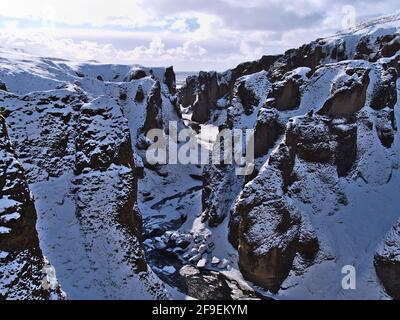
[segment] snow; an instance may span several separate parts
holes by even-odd
[[[201,259],[200,259],[197,264],[197,268],[202,268],[206,267],[208,261],[206,260],[208,259],[203,259],[205,258]]]
[[[12,212],[14,213],[7,214],[0,217],[0,221],[5,223],[9,223],[8,222],[20,219],[21,216],[20,215],[18,212]]]
[[[0,226],[0,234],[7,234],[11,233],[12,230],[9,228],[2,226]]]
[[[11,209],[15,209],[22,205],[21,203],[12,199],[7,198],[9,197],[5,197],[0,199],[0,212],[5,212]]]
[[[166,267],[162,268],[162,272],[167,273],[165,274],[170,274],[170,275],[175,273],[176,271],[176,269],[172,266],[164,266]]]
[[[0,261],[8,257],[9,253],[4,251],[0,251]]]

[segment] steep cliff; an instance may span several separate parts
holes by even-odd
[[[271,59],[270,63],[234,78],[234,84],[216,98],[203,103],[209,107],[208,117],[198,122],[233,129],[254,129],[255,153],[255,171],[247,177],[235,176],[235,165],[225,166],[206,165],[203,174],[203,221],[208,221],[212,231],[218,233],[227,227],[229,241],[238,250],[240,270],[245,278],[279,297],[300,298],[310,297],[327,298],[366,298],[398,297],[394,286],[400,275],[396,267],[396,254],[395,227],[387,236],[382,248],[376,251],[388,231],[398,218],[396,194],[400,187],[398,171],[399,162],[398,125],[398,85],[399,59],[398,36],[399,16],[394,15],[364,24],[349,32],[318,40]],[[341,268],[349,264],[354,265],[358,273],[358,289],[354,291],[341,289]],[[189,82],[195,84],[206,76],[201,74],[190,79],[182,89],[181,96],[192,92],[192,99],[196,99],[198,91],[189,88]],[[214,76],[221,82],[229,83],[226,76],[238,68]],[[187,97],[183,107],[195,113],[195,106]],[[206,82],[202,91],[208,91]]]
[[[25,188],[30,188],[36,200],[38,238],[35,229],[36,214],[33,202],[27,202],[22,227],[27,230],[15,245],[24,248],[28,242],[37,252],[38,265],[42,258],[38,244],[56,269],[61,285],[69,298],[126,299],[165,299],[169,297],[162,283],[147,265],[142,240],[142,217],[137,205],[137,181],[143,162],[138,152],[137,145],[138,138],[156,125],[161,128],[170,120],[180,120],[172,102],[175,83],[173,69],[151,69],[133,66],[90,64],[77,65],[73,63],[40,58],[6,50],[0,69],[0,77],[7,85],[8,91],[0,91],[0,101],[9,129],[9,137],[14,141],[19,160],[26,173]],[[144,99],[136,99],[140,90]],[[49,71],[45,76],[42,72],[43,68]],[[20,298],[32,298],[28,294]],[[5,241],[8,246],[15,244]]]
[[[0,267],[1,271],[0,280],[0,299],[38,299],[42,300],[55,299],[63,299],[66,295],[62,292],[53,268],[43,255],[39,245],[39,240],[36,228],[36,221],[37,217],[33,197],[29,189],[24,170],[19,162],[13,145],[9,137],[5,119],[0,115],[0,162],[1,174],[0,179],[1,183],[0,206]]]

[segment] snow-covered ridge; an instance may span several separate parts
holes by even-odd
[[[95,63],[78,63],[59,59],[36,57],[25,52],[1,49],[0,65],[0,106],[8,124],[10,137],[15,145],[18,158],[26,172],[27,180],[34,196],[38,219],[36,226],[39,234],[40,247],[55,268],[62,287],[69,298],[126,299],[164,299],[169,297],[162,283],[147,265],[141,240],[141,214],[137,207],[137,178],[143,165],[137,146],[138,138],[151,128],[144,128],[149,108],[157,108],[154,116],[162,123],[179,119],[174,106],[175,75],[172,68],[146,68],[135,65],[114,65]],[[7,222],[16,219],[16,215],[7,214],[11,204],[3,204],[2,221]],[[9,298],[30,298],[32,293],[14,293],[4,293]],[[154,93],[160,95],[160,105],[153,106],[151,97]],[[45,268],[50,281],[52,269]],[[2,233],[9,230],[2,226]]]

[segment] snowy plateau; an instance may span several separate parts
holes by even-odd
[[[392,14],[274,56],[263,56],[259,60],[243,63],[223,73],[203,72],[189,76],[177,86],[174,68],[152,68],[143,66],[77,62],[49,57],[39,57],[21,50],[0,46],[0,299],[166,299],[234,300],[244,299],[400,299],[400,107],[398,98],[400,86],[400,14]],[[214,143],[219,131],[226,129],[254,129],[255,169],[249,176],[235,175],[236,164],[177,164],[155,165],[146,161],[146,151],[151,143],[145,134],[159,128],[168,139],[170,122],[176,123],[178,130],[190,129],[201,150],[219,152]],[[344,270],[354,271],[354,286],[343,287]]]

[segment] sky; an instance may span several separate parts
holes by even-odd
[[[79,61],[93,60],[108,63],[140,64],[147,66],[173,66],[178,71],[216,70],[221,71],[231,68],[242,62],[257,59],[266,54],[277,54],[319,38],[353,26],[357,23],[379,16],[390,14],[400,9],[398,0],[335,0],[173,0],[72,0],[66,1],[44,0],[0,0],[0,46],[10,48],[19,48],[38,55],[69,59]]]

